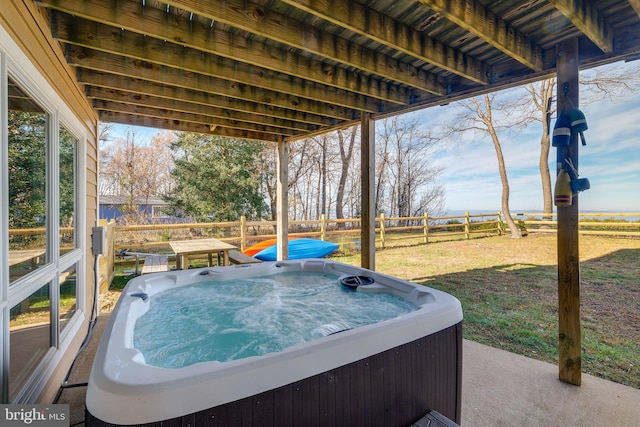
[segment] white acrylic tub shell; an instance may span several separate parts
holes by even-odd
[[[87,410],[94,416],[106,422],[116,424],[140,424],[170,419],[210,408],[270,390],[353,362],[429,335],[458,323],[462,320],[462,310],[459,301],[451,295],[427,287],[348,265],[325,260],[315,259],[199,269],[153,274],[136,278],[129,282],[113,312],[98,348],[90,376],[86,399]],[[269,275],[289,271],[319,271],[347,275],[365,275],[375,278],[375,284],[359,287],[357,291],[388,292],[401,296],[416,305],[416,310],[400,317],[342,332],[288,348],[283,351],[226,362],[204,362],[176,369],[166,369],[145,364],[141,353],[133,347],[133,333],[136,319],[146,312],[154,295],[168,289],[200,282]],[[147,301],[130,295],[144,292],[150,297]]]

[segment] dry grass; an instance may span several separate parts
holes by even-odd
[[[461,300],[465,314],[465,338],[557,364],[557,265],[556,236],[536,234],[518,240],[503,236],[398,247],[380,250],[376,254],[376,270],[388,274],[444,290],[456,296]],[[583,371],[640,389],[640,239],[611,238],[588,235],[580,237]],[[336,260],[359,265],[359,256],[343,256]]]

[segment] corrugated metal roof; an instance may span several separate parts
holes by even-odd
[[[580,66],[586,68],[625,59],[635,59],[640,52],[640,0],[502,0],[385,0],[363,1],[339,0],[246,0],[207,1],[193,0],[160,1],[142,0],[34,0],[49,17],[52,35],[62,44],[69,63],[77,69],[77,77],[103,121],[264,140],[295,139],[356,123],[364,113],[371,113],[374,118],[447,103],[452,100],[546,77],[555,74],[557,43],[578,37]]]

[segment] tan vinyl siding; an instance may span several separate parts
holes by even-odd
[[[60,384],[67,372],[84,338],[89,322],[93,302],[94,284],[93,259],[91,255],[91,227],[97,223],[97,129],[98,117],[84,94],[84,90],[75,81],[75,70],[66,63],[60,44],[51,37],[47,17],[43,16],[32,0],[2,0],[2,6],[0,10],[0,25],[10,34],[12,38],[85,128],[81,140],[86,139],[86,169],[85,173],[86,177],[86,193],[79,196],[85,198],[86,216],[86,245],[87,251],[85,269],[86,275],[84,279],[86,302],[85,322],[66,348],[62,349],[64,353],[49,379],[38,400],[43,403],[51,402],[56,394]]]

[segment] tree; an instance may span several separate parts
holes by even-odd
[[[171,173],[175,181],[175,187],[164,198],[169,204],[168,213],[177,216],[193,217],[197,220],[236,221],[242,214],[254,220],[261,218],[266,211],[266,207],[261,189],[263,178],[256,167],[264,148],[263,143],[240,139],[228,138],[183,132],[178,134],[171,146],[175,166]]]
[[[498,102],[495,93],[484,95],[481,102],[476,97],[456,104],[461,107],[460,114],[446,128],[446,137],[455,139],[468,132],[478,132],[489,136],[493,143],[497,159],[502,189],[501,200],[501,208],[513,239],[522,237],[522,233],[511,217],[509,206],[509,186],[507,173],[498,132],[500,130],[507,130],[514,126],[522,126],[521,117],[515,112],[519,109],[514,107],[513,101],[508,99]],[[499,118],[493,116],[498,112]]]
[[[427,131],[419,126],[417,119],[397,116],[389,119],[383,119],[377,133],[376,155],[378,159],[376,163],[376,212],[382,212],[386,210],[391,216],[410,216],[421,215],[425,212],[437,213],[441,210],[444,202],[444,189],[436,182],[443,169],[436,166],[429,161],[434,153],[434,147],[436,142]]]
[[[543,213],[551,215],[553,211],[553,200],[550,171],[548,166],[551,143],[550,133],[551,127],[551,119],[555,112],[554,98],[556,82],[556,78],[551,78],[526,86],[527,95],[525,97],[532,101],[533,108],[517,108],[521,115],[520,124],[527,124],[533,121],[539,121],[542,125],[539,162],[543,199]],[[585,71],[580,74],[581,96],[581,105],[587,105],[607,97],[615,103],[629,98],[640,92],[640,69],[639,65],[632,64]],[[526,99],[519,99],[513,104],[523,107],[523,103]]]
[[[100,194],[126,196],[126,201],[121,210],[126,220],[137,220],[139,215],[145,215],[139,211],[139,200],[143,199],[147,201],[154,196],[161,196],[172,188],[172,179],[170,173],[172,163],[170,143],[174,133],[162,132],[152,136],[150,143],[144,143],[140,142],[134,130],[129,128],[123,137],[109,143],[110,137],[106,131],[101,131],[101,140],[104,144],[100,152]]]
[[[339,167],[340,165],[339,179],[336,197],[335,211],[337,219],[343,219],[344,215],[343,208],[344,208],[345,192],[347,181],[349,177],[349,172],[351,168],[353,153],[359,128],[358,126],[354,126],[347,130],[338,130],[336,133],[338,137],[338,145],[340,157]],[[326,155],[326,148],[323,152],[323,161]],[[343,223],[339,223],[339,227],[343,225]]]
[[[46,145],[47,115],[38,111],[28,111],[10,110],[8,117],[8,143],[9,199],[8,203],[9,211],[8,225],[10,229],[17,228],[30,228],[43,227],[45,223],[46,211]],[[26,238],[20,238],[22,242],[30,240],[36,241],[40,237]]]
[[[542,125],[542,131],[540,141],[540,146],[539,167],[543,197],[543,213],[551,215],[553,211],[553,199],[551,185],[551,177],[549,169],[549,157],[551,142],[550,134],[551,118],[556,109],[553,103],[556,79],[547,79],[535,84],[530,84],[526,88],[533,103],[535,110],[539,114],[532,114],[530,119],[540,121]]]

